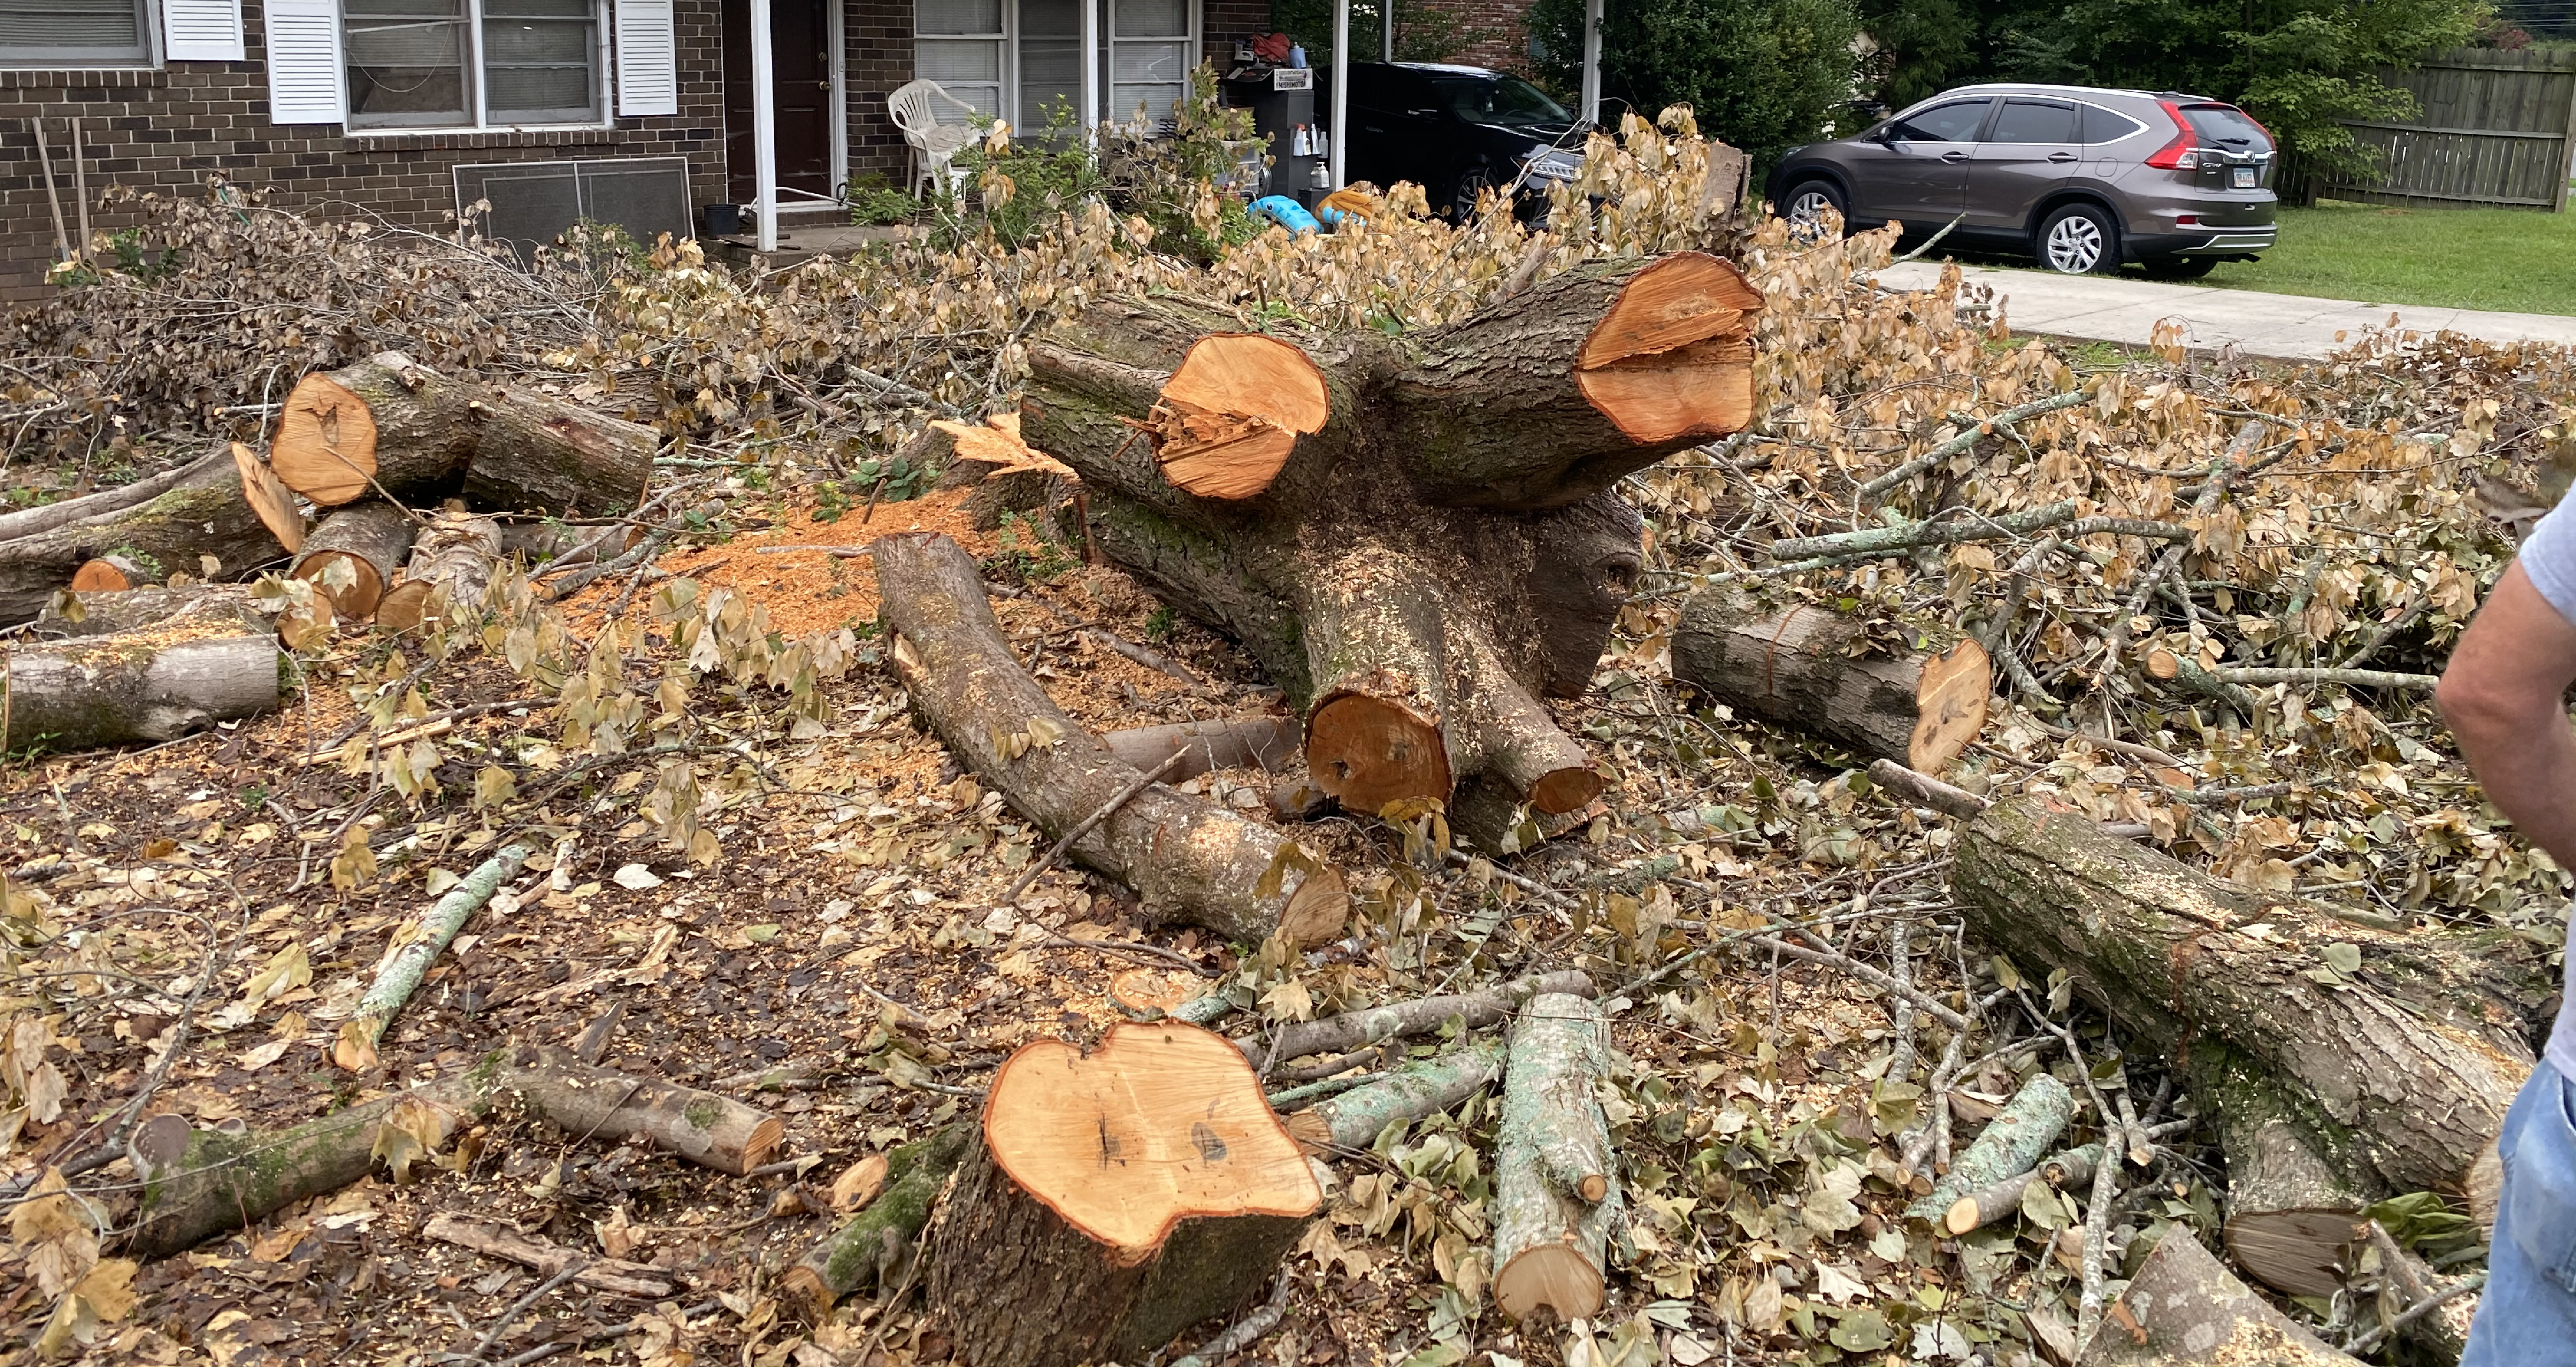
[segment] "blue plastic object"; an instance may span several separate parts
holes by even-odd
[[[1305,69],[1308,64],[1307,57],[1302,45],[1292,45],[1289,57],[1289,66],[1293,69]]]
[[[1319,230],[1317,218],[1295,200],[1287,196],[1273,195],[1253,201],[1248,210],[1255,218],[1265,218],[1287,228],[1293,233],[1310,233]]]

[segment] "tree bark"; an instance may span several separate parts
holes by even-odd
[[[1908,1218],[1932,1221],[1946,1220],[1954,1203],[1963,1196],[2033,1169],[2069,1123],[2074,1109],[2071,1090],[2044,1071],[2033,1076],[1979,1134],[1930,1193],[1907,1209]]]
[[[1639,565],[1639,521],[1609,490],[1620,476],[1747,420],[1750,327],[1759,299],[1728,264],[1695,253],[1649,260],[1586,264],[1459,323],[1404,337],[1275,329],[1247,335],[1230,314],[1162,300],[1103,303],[1034,343],[1022,428],[1031,442],[1081,473],[1091,542],[1180,608],[1233,633],[1304,715],[1307,769],[1314,788],[1367,815],[1405,798],[1445,802],[1461,836],[1491,846],[1522,806],[1553,816],[1588,806],[1602,784],[1585,751],[1552,722],[1538,697],[1583,690]]]
[[[1544,1305],[1561,1321],[1593,1317],[1604,1303],[1607,1234],[1620,1223],[1621,1197],[1605,1121],[1593,1088],[1607,1071],[1607,1022],[1588,998],[1553,992],[1532,997],[1517,1017],[1511,1039],[1495,1158],[1493,1278],[1496,1303],[1510,1319],[1522,1320]]]
[[[148,499],[51,525],[0,542],[0,625],[34,619],[85,563],[106,554],[120,555],[147,567],[148,577],[158,580],[174,569],[207,578],[244,576],[287,553],[244,497],[240,473],[228,453],[220,453],[187,467],[184,476]],[[200,558],[211,556],[219,563],[215,572],[204,573]]]
[[[2059,1191],[2090,1180],[2102,1155],[2102,1145],[2094,1142],[2059,1154],[2029,1169],[1970,1191],[1951,1203],[1942,1221],[1942,1229],[1954,1238],[2018,1214],[2025,1191],[2033,1181]]]
[[[355,1182],[369,1171],[386,1139],[386,1124],[428,1126],[443,1136],[463,1116],[479,1116],[502,1097],[517,1095],[538,1113],[572,1134],[614,1142],[641,1136],[700,1165],[739,1175],[770,1159],[783,1133],[778,1120],[714,1094],[589,1067],[561,1051],[524,1047],[489,1057],[471,1071],[408,1091],[380,1097],[286,1130],[237,1134],[191,1128],[182,1116],[159,1116],[136,1131],[127,1155],[141,1182],[140,1205],[128,1247],[140,1258],[158,1257],[190,1248],[207,1237],[246,1225],[290,1203]]]
[[[1975,932],[2025,965],[2065,969],[2139,1047],[2166,1052],[2182,1066],[2202,1109],[2232,1135],[2247,1207],[2304,1208],[2315,1193],[2253,1158],[2289,1133],[2359,1200],[2418,1190],[2460,1190],[2532,1065],[2530,1011],[2552,988],[2532,956],[2502,932],[2385,932],[2339,920],[2313,904],[2243,889],[2105,832],[2087,817],[2028,798],[1999,803],[1963,827],[1952,881]],[[2359,952],[2358,972],[2331,970],[2325,950],[2338,944]]]
[[[431,1218],[421,1231],[428,1237],[534,1269],[551,1277],[580,1261],[582,1266],[569,1278],[578,1285],[653,1300],[668,1298],[674,1290],[665,1270],[616,1258],[587,1259],[571,1250],[536,1240],[502,1225],[443,1212]]]
[[[948,538],[934,534],[893,534],[873,542],[884,620],[893,636],[892,655],[913,707],[966,766],[1054,837],[1097,813],[1142,775],[1061,712],[1011,652],[991,611],[972,557]],[[1336,939],[1348,912],[1342,876],[1328,867],[1293,869],[1279,834],[1222,807],[1157,785],[1144,788],[1071,845],[1072,856],[1136,890],[1149,914],[1205,927],[1240,943],[1257,944],[1278,933],[1301,946]],[[1043,745],[1033,722],[1056,733]]]
[[[1439,1057],[1405,1063],[1378,1081],[1358,1087],[1285,1117],[1288,1132],[1309,1148],[1368,1148],[1390,1124],[1418,1119],[1453,1106],[1501,1076],[1507,1053],[1500,1040],[1475,1041]]]
[[[2176,1367],[2180,1364],[2264,1364],[2268,1367],[2359,1367],[2358,1360],[2333,1350],[2281,1314],[2234,1277],[2179,1223],[2169,1226],[2080,1357],[2080,1367]]]
[[[348,504],[327,514],[307,538],[290,572],[293,577],[312,582],[332,603],[336,617],[345,621],[371,621],[396,569],[410,553],[419,525],[399,506],[377,499]]]
[[[237,624],[208,617],[165,633],[79,637],[62,643],[7,654],[5,681],[0,681],[0,708],[6,715],[6,749],[18,752],[34,747],[63,751],[177,739],[225,721],[254,716],[278,706],[286,689],[289,666],[271,633],[241,634]]]
[[[433,599],[442,594],[446,604],[480,611],[500,555],[500,527],[490,519],[449,512],[442,514],[418,535],[412,546],[404,582],[388,591],[377,604],[375,619],[383,630],[398,632],[413,630],[433,609]]]
[[[428,968],[472,916],[523,866],[531,851],[513,843],[476,867],[436,902],[407,939],[385,959],[352,1016],[341,1025],[333,1056],[338,1066],[354,1071],[376,1066],[376,1045],[393,1017],[418,988]]]
[[[1035,1367],[1091,1361],[1137,1361],[1201,1319],[1230,1312],[1260,1295],[1322,1200],[1303,1154],[1270,1110],[1251,1067],[1228,1041],[1193,1025],[1119,1023],[1088,1056],[1062,1041],[1042,1040],[1020,1049],[996,1074],[976,1145],[931,1227],[930,1305],[947,1320],[961,1361],[972,1367]]]
[[[1248,1056],[1265,1065],[1317,1054],[1345,1053],[1369,1044],[1437,1030],[1455,1018],[1469,1031],[1502,1021],[1541,994],[1567,994],[1588,998],[1596,994],[1588,975],[1579,970],[1561,970],[1514,980],[1472,993],[1414,999],[1289,1025],[1269,1035],[1251,1037],[1239,1042]]]
[[[657,442],[651,430],[546,395],[450,380],[398,353],[387,352],[332,373],[308,374],[284,404],[269,463],[282,482],[321,506],[336,506],[375,493],[414,504],[460,493],[474,509],[499,512],[615,514],[637,507],[649,480]]]
[[[1672,644],[1673,674],[1744,714],[1818,734],[1873,758],[1887,759],[1936,778],[1982,729],[1991,692],[1991,667],[1985,652],[1973,641],[1948,632],[1928,641],[1893,644],[1871,640],[1864,620],[1801,601],[1765,601],[1740,591],[1724,589],[1700,593],[1686,604]]]
[[[1154,769],[1177,749],[1187,750],[1190,756],[1164,775],[1167,782],[1178,782],[1216,770],[1246,768],[1274,772],[1295,766],[1303,732],[1295,717],[1256,716],[1232,719],[1179,723],[1107,733],[1100,739],[1120,761],[1141,771]]]
[[[941,1190],[976,1139],[973,1125],[959,1123],[889,1151],[886,1185],[865,1208],[814,1245],[778,1278],[778,1291],[804,1323],[821,1323],[840,1299],[886,1282],[888,1272],[911,1253]]]

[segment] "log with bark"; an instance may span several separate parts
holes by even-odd
[[[241,578],[288,553],[245,497],[241,471],[227,449],[186,466],[176,479],[158,477],[144,484],[160,491],[137,502],[73,500],[59,508],[90,510],[63,520],[43,518],[15,524],[27,530],[0,540],[0,625],[32,620],[90,561],[111,555],[125,558],[154,582],[183,571],[201,578]],[[51,507],[27,512],[52,513]]]
[[[1492,1288],[1499,1308],[1516,1321],[1545,1305],[1561,1322],[1594,1316],[1604,1303],[1607,1235],[1620,1224],[1622,1201],[1605,1119],[1594,1090],[1608,1069],[1607,1021],[1592,1000],[1562,992],[1531,997],[1516,1018],[1510,1042],[1494,1165]]]
[[[1586,752],[1555,725],[1538,699],[1583,691],[1640,562],[1640,521],[1610,490],[1619,477],[1749,420],[1751,316],[1762,300],[1726,262],[1688,252],[1647,261],[1589,262],[1457,323],[1395,338],[1373,332],[1243,331],[1233,315],[1166,300],[1105,302],[1034,342],[1021,426],[1029,441],[1081,473],[1092,542],[1178,607],[1233,634],[1304,715],[1306,761],[1314,784],[1352,810],[1373,814],[1400,798],[1446,801],[1460,834],[1491,844],[1519,806],[1554,815],[1588,806],[1602,785]]]
[[[2177,1367],[2181,1364],[2262,1364],[2266,1367],[2359,1367],[2358,1360],[2330,1348],[2276,1310],[2237,1279],[2182,1225],[2175,1224],[2159,1239],[2088,1345],[2082,1345],[2079,1367]]]
[[[1582,970],[1560,970],[1514,980],[1469,993],[1413,999],[1297,1023],[1237,1043],[1261,1067],[1314,1054],[1345,1053],[1369,1044],[1434,1031],[1456,1019],[1467,1030],[1479,1029],[1510,1017],[1540,994],[1568,994],[1589,998],[1597,990]]]
[[[2353,1213],[2365,1202],[2415,1190],[2461,1191],[2532,1065],[2533,1010],[2553,989],[2535,955],[2502,930],[2387,932],[2339,918],[2319,905],[2236,886],[2104,831],[2086,816],[2025,797],[1997,804],[1963,827],[1952,880],[1974,931],[2024,965],[2065,970],[2138,1046],[2176,1059],[2204,1115],[2215,1119],[2229,1168],[2228,1248],[2250,1273],[2283,1290],[2317,1288],[2357,1234]]]
[[[468,873],[443,895],[380,964],[377,976],[339,1031],[332,1055],[337,1066],[354,1071],[377,1065],[376,1046],[390,1022],[418,988],[431,962],[451,943],[466,921],[492,899],[503,883],[516,875],[532,851],[515,843],[506,847]]]
[[[411,548],[403,582],[387,591],[376,607],[375,621],[386,632],[412,631],[435,609],[438,601],[480,610],[501,553],[501,529],[493,520],[451,510],[444,512],[419,532]]]
[[[0,678],[0,715],[5,721],[5,747],[12,752],[36,748],[69,751],[140,742],[167,741],[274,709],[289,691],[292,666],[266,628],[247,629],[234,613],[179,613],[111,634],[79,636],[34,648],[7,651]]]
[[[1716,589],[1696,595],[1685,606],[1672,643],[1672,674],[1744,714],[1812,732],[1873,758],[1888,759],[1927,776],[1936,776],[1974,740],[1984,724],[1992,683],[1989,656],[1975,641],[1956,634],[1901,641],[1872,641],[1866,620],[1796,599],[1765,600],[1738,589]]]
[[[939,1194],[974,1141],[974,1126],[961,1122],[887,1152],[884,1188],[862,1210],[815,1244],[777,1279],[778,1292],[804,1323],[821,1323],[838,1301],[860,1291],[891,1283],[893,1269],[911,1254]]]
[[[1261,1295],[1322,1200],[1304,1155],[1271,1110],[1249,1065],[1230,1042],[1197,1026],[1121,1022],[1088,1055],[1063,1041],[1042,1040],[1021,1048],[996,1073],[975,1144],[925,1238],[930,1251],[929,1303],[947,1322],[961,1361],[972,1367],[1016,1367],[1141,1359],[1202,1319],[1231,1312]]]
[[[281,481],[322,507],[338,506],[372,494],[416,504],[459,494],[475,509],[497,512],[616,514],[636,508],[649,481],[657,442],[652,430],[551,396],[451,379],[398,353],[389,351],[337,371],[305,375],[282,406],[269,464]]]
[[[1164,774],[1167,781],[1177,782],[1216,770],[1250,768],[1274,772],[1294,767],[1303,732],[1294,716],[1259,716],[1142,727],[1105,734],[1100,739],[1122,762],[1143,771],[1161,764],[1175,749],[1189,752],[1179,765]]]
[[[1476,1041],[1446,1054],[1401,1065],[1378,1080],[1353,1089],[1285,1117],[1289,1133],[1310,1148],[1366,1149],[1391,1124],[1414,1121],[1457,1104],[1500,1076],[1507,1056],[1501,1040]]]
[[[2069,1123],[2073,1113],[2072,1091],[2048,1073],[2035,1074],[1992,1119],[1930,1192],[1907,1209],[1908,1219],[1946,1221],[1954,1203],[1962,1197],[2031,1170]]]
[[[137,1257],[152,1258],[184,1250],[210,1236],[240,1227],[296,1200],[344,1187],[366,1175],[381,1156],[432,1151],[462,1118],[482,1115],[503,1098],[515,1097],[573,1136],[611,1141],[642,1138],[703,1166],[739,1175],[770,1160],[784,1131],[778,1119],[713,1093],[594,1068],[559,1050],[523,1046],[486,1058],[467,1072],[415,1089],[367,1101],[284,1131],[240,1133],[194,1129],[183,1116],[163,1115],[137,1128],[126,1155],[140,1182],[139,1210],[127,1243]]]
[[[1100,813],[1143,775],[1060,711],[1014,656],[990,607],[972,557],[945,535],[903,532],[872,542],[893,661],[914,709],[968,768],[1054,837]],[[1200,925],[1241,943],[1257,945],[1276,933],[1301,946],[1326,943],[1340,934],[1349,901],[1342,876],[1324,864],[1296,860],[1277,832],[1208,801],[1153,784],[1136,793],[1071,845],[1072,857],[1136,890],[1149,915]]]
[[[1974,1189],[1952,1202],[1941,1222],[1942,1229],[1955,1238],[2019,1213],[2026,1190],[2034,1183],[2058,1191],[2090,1180],[2102,1155],[2102,1146],[2095,1142],[2060,1153],[2027,1170]]]
[[[365,500],[333,510],[309,534],[289,573],[312,584],[331,601],[336,616],[343,621],[370,622],[395,574],[410,552],[420,527],[407,510],[384,500]]]

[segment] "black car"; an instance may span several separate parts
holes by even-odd
[[[1573,179],[1581,167],[1581,133],[1575,116],[1526,79],[1477,67],[1420,63],[1352,63],[1349,114],[1353,133],[1345,145],[1346,175],[1384,187],[1406,180],[1422,186],[1434,208],[1462,215],[1472,209],[1480,192],[1521,182],[1520,203],[1525,214],[1541,203],[1549,181]],[[1330,109],[1330,71],[1319,72],[1318,109]]]

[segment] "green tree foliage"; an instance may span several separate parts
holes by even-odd
[[[1845,108],[1855,93],[1858,14],[1850,0],[1626,0],[1605,7],[1602,34],[1602,89],[1605,99],[1621,99],[1650,121],[1668,104],[1691,105],[1701,131],[1744,150],[1765,165],[1786,150],[1831,132],[1855,132]],[[1545,55],[1538,60],[1543,75],[1567,92],[1579,85],[1583,24],[1583,0],[1537,0],[1529,21]]]

